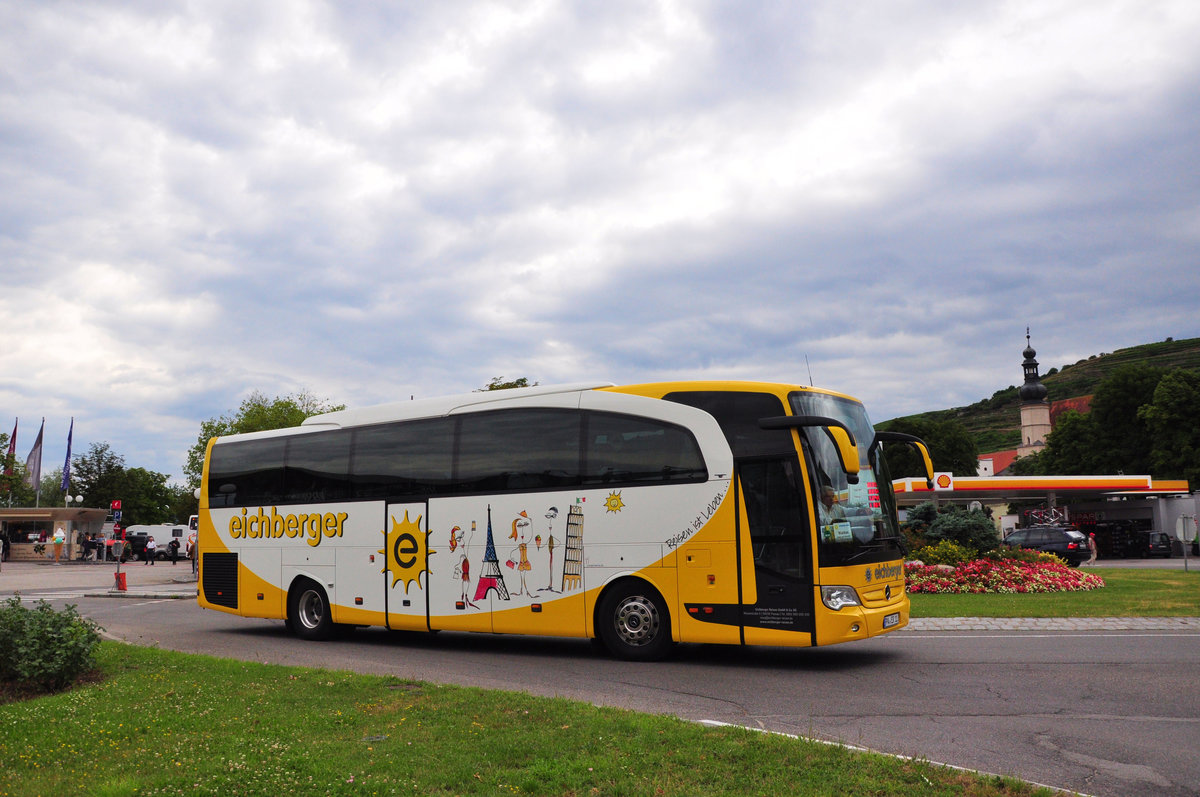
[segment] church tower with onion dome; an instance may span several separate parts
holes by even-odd
[[[1018,457],[1024,457],[1044,449],[1046,439],[1051,429],[1050,414],[1050,405],[1047,399],[1048,390],[1040,380],[1036,351],[1031,347],[1029,331],[1027,327],[1027,345],[1023,353],[1024,384],[1019,388],[1021,429],[1021,443],[1017,448]]]

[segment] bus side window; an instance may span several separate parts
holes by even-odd
[[[349,431],[338,430],[296,436],[289,439],[284,480],[284,489],[288,503],[310,503],[345,500],[350,497],[349,467],[351,436]]]
[[[580,481],[580,442],[581,415],[578,411],[537,408],[466,414],[462,415],[454,477],[456,488],[468,492],[502,492],[508,490],[542,489],[578,485]]]
[[[653,419],[612,413],[592,412],[588,417],[583,483],[592,485],[699,480],[707,479],[707,470],[697,443],[690,433],[682,428]]]
[[[354,497],[360,499],[415,497],[447,492],[451,485],[451,467],[455,421],[450,417],[364,427],[355,430],[350,471]]]
[[[284,497],[283,463],[286,444],[285,437],[213,445],[210,466],[210,507],[221,507],[276,504]]]

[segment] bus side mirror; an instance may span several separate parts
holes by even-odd
[[[920,439],[912,435],[897,432],[877,431],[872,442],[873,449],[883,442],[902,442],[914,448],[921,455],[926,475],[927,487],[932,490],[934,474],[931,458],[926,444]]]
[[[849,484],[857,484],[860,467],[860,460],[856,441],[852,431],[845,423],[836,419],[822,416],[775,416],[759,419],[759,427],[763,429],[794,429],[804,427],[821,427],[834,444],[838,452],[840,463]]]
[[[824,427],[825,431],[833,441],[837,447],[842,468],[847,477],[847,481],[852,484],[857,484],[860,463],[857,445],[849,431],[838,427]]]

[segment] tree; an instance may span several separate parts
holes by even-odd
[[[1162,369],[1144,365],[1128,365],[1116,370],[1101,382],[1094,393],[1089,414],[1084,415],[1071,411],[1060,417],[1048,437],[1041,465],[1044,473],[1071,475],[1086,475],[1128,473],[1148,474],[1152,472],[1151,451],[1153,444],[1151,431],[1138,411],[1152,403],[1156,387],[1165,373]]]
[[[40,485],[40,501],[42,506],[60,506],[64,505],[65,494],[62,488],[62,468],[55,468],[54,470],[43,474]]]
[[[942,421],[919,418],[901,418],[881,425],[881,429],[913,435],[923,440],[927,445],[935,471],[974,476],[978,469],[978,452],[973,438],[961,422],[953,419]],[[925,477],[924,465],[919,453],[910,446],[900,443],[885,445],[885,457],[890,475],[894,478],[902,478],[908,476]]]
[[[170,508],[167,522],[178,523],[186,523],[190,516],[198,513],[198,499],[195,494],[195,488],[185,485],[172,484],[167,487],[169,495],[168,504]]]
[[[123,499],[121,493],[124,486],[124,458],[113,451],[107,442],[97,442],[92,444],[86,453],[75,456],[72,465],[72,479],[74,491],[84,497],[83,505],[91,507],[108,507],[113,499]]]
[[[214,437],[299,426],[304,420],[311,416],[345,409],[345,405],[332,405],[327,400],[317,399],[306,391],[269,399],[262,392],[254,391],[243,400],[237,412],[202,422],[197,442],[189,451],[187,463],[184,467],[184,474],[192,488],[198,487],[201,479],[204,458],[209,440]]]
[[[1156,388],[1165,373],[1163,369],[1145,365],[1135,364],[1121,367],[1113,372],[1098,385],[1092,399],[1090,417],[1094,425],[1095,441],[1093,467],[1095,473],[1125,473],[1148,474],[1152,471],[1151,452],[1153,445],[1150,431],[1145,421],[1139,417],[1139,409],[1153,402]]]
[[[484,392],[507,389],[528,387],[538,385],[537,381],[530,385],[527,377],[522,377],[506,382],[502,376],[492,377],[490,382],[484,387],[473,392]]]
[[[156,524],[168,522],[171,514],[170,503],[171,495],[166,483],[167,475],[137,467],[123,470],[119,495],[113,496],[122,499],[122,520],[126,525],[143,524]]]
[[[11,506],[32,506],[35,502],[35,491],[25,484],[27,473],[23,461],[16,452],[10,457],[7,452],[10,436],[6,433],[0,433],[0,458],[2,462],[0,469],[0,499]]]
[[[1047,438],[1045,449],[1041,452],[1040,461],[1044,474],[1085,475],[1101,473],[1097,452],[1097,437],[1094,417],[1071,410],[1059,417],[1055,426]]]
[[[113,451],[107,442],[92,443],[87,452],[74,458],[72,466],[72,493],[84,496],[83,506],[107,508],[113,500],[122,500],[122,525],[156,524],[168,521],[172,514],[170,508],[171,492],[166,483],[168,476],[141,468],[126,468],[124,457]],[[43,487],[44,493],[54,495],[57,502],[62,504],[61,475],[59,470],[54,477],[55,484]]]
[[[1031,476],[1050,475],[1050,471],[1046,467],[1047,459],[1045,449],[1017,459],[1010,465],[1007,472],[1017,476]]]
[[[1139,415],[1149,430],[1152,441],[1151,458],[1155,474],[1163,477],[1187,479],[1193,487],[1200,481],[1200,372],[1178,369],[1166,374],[1156,386],[1151,404],[1141,408]]]

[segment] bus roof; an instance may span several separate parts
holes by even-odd
[[[465,408],[484,404],[546,396],[574,393],[613,386],[610,382],[554,384],[490,391],[482,391],[463,394],[389,403],[375,406],[343,410],[310,417],[302,423],[303,427],[343,428],[391,421],[443,416]]]
[[[794,384],[731,380],[697,380],[619,385],[609,382],[594,382],[545,385],[426,398],[337,411],[313,416],[302,422],[301,426],[247,433],[235,436],[240,439],[260,439],[405,420],[440,417],[486,404],[548,400],[554,403],[554,396],[561,401],[571,393],[579,394],[590,391],[617,393],[656,399],[673,392],[702,391],[761,392],[783,396],[794,391],[804,391],[842,397],[855,402],[853,397],[826,389]]]
[[[789,393],[800,391],[834,396],[861,403],[853,396],[824,388],[787,383],[733,380],[691,380],[634,384],[635,385],[606,386],[601,389],[617,392],[658,398],[670,393],[706,391],[723,392],[759,392],[785,396]]]

